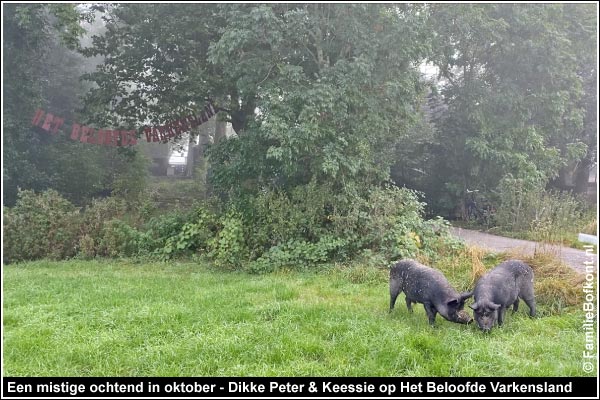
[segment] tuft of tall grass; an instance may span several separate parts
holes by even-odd
[[[485,274],[486,269],[482,261],[487,251],[475,246],[468,246],[466,251],[471,261],[472,266],[471,275],[471,285],[474,285],[479,278]]]
[[[581,225],[580,233],[584,233],[592,235],[598,235],[597,218],[597,217],[594,213],[594,215],[587,219],[588,220]]]

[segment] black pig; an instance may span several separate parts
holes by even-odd
[[[430,322],[433,326],[437,312],[448,321],[460,323],[468,323],[473,320],[463,309],[465,300],[471,296],[471,292],[459,294],[449,283],[441,272],[421,264],[413,260],[402,260],[391,267],[390,274],[390,313],[393,309],[395,302],[400,292],[405,292],[407,309],[412,312],[412,303],[423,303]]]
[[[501,326],[504,320],[506,310],[512,303],[514,312],[518,311],[519,298],[523,299],[530,309],[530,316],[535,316],[536,310],[533,285],[534,276],[532,268],[520,260],[509,260],[499,265],[479,279],[474,290],[474,303],[470,306],[474,311],[474,317],[480,329],[487,332],[493,327],[496,322]]]

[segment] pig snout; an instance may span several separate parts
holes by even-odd
[[[457,317],[456,322],[464,324],[469,324],[473,322],[473,318],[464,310],[460,310],[457,314]]]
[[[482,331],[487,333],[491,330],[495,323],[496,322],[494,318],[490,316],[478,316],[476,315],[475,317],[477,324]]]

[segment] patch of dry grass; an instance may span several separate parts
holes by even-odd
[[[471,274],[471,285],[474,285],[479,278],[485,274],[486,270],[485,266],[483,263],[483,259],[487,253],[484,249],[474,246],[470,246],[466,248],[467,255],[471,260],[472,267]]]

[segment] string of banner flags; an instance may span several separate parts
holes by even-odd
[[[143,132],[148,142],[167,142],[171,139],[180,136],[184,133],[199,126],[207,121],[220,110],[214,106],[210,100],[204,108],[202,112],[179,119],[160,126],[144,126]],[[96,144],[112,146],[132,146],[137,144],[138,138],[138,131],[135,129],[126,130],[104,129],[99,129],[73,122],[71,125],[70,138],[83,143]],[[42,109],[37,109],[32,120],[32,125],[54,135],[65,127],[65,119],[45,111]]]

